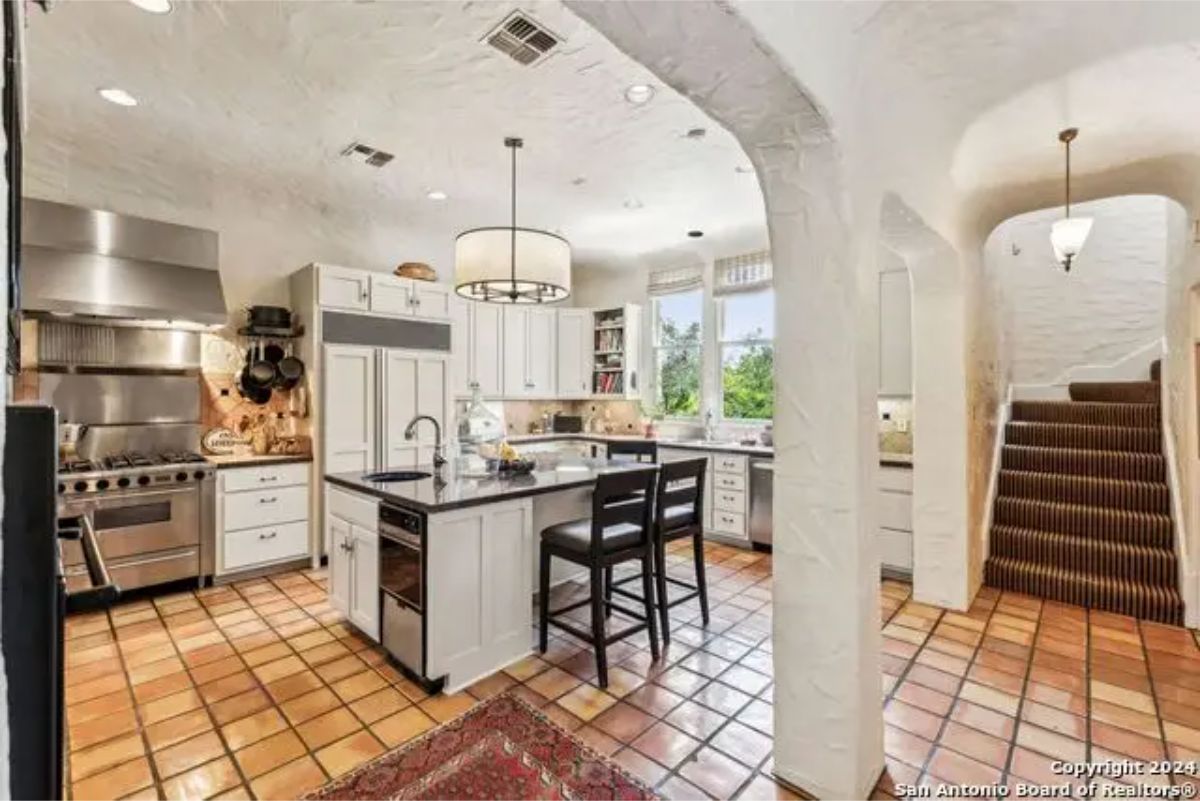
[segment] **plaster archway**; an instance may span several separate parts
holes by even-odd
[[[879,237],[882,245],[898,255],[909,270],[912,292],[912,344],[914,443],[913,466],[913,597],[920,602],[966,611],[980,583],[980,537],[972,533],[969,517],[968,423],[966,303],[962,261],[955,249],[894,193],[886,193],[881,204]]]
[[[850,211],[837,144],[825,116],[733,10],[719,2],[665,3],[568,1],[566,5],[735,135],[755,166],[765,200],[775,276],[776,312],[774,571],[774,770],[778,777],[822,798],[866,798],[883,768],[880,686],[879,575],[874,505],[877,465],[875,344],[867,334],[876,305],[873,259],[852,247]]]

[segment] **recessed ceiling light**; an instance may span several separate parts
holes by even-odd
[[[642,105],[648,103],[654,96],[656,90],[652,85],[646,84],[635,84],[628,87],[624,94],[626,101],[635,105]]]
[[[700,230],[694,229],[687,232],[687,236],[691,238],[700,238],[704,236],[704,232]]]
[[[173,9],[170,0],[128,0],[134,5],[147,12],[157,14],[164,14],[168,13]]]
[[[448,195],[444,191],[438,190],[432,190],[427,193],[427,198],[434,201],[443,201],[447,199]]]
[[[634,210],[643,208],[643,203],[637,198],[630,198],[625,200],[623,204],[626,209]]]
[[[138,100],[130,94],[124,90],[119,88],[102,88],[97,90],[99,95],[104,99],[114,104],[126,107],[138,106]]]

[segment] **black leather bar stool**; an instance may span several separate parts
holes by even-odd
[[[653,440],[616,440],[608,443],[607,448],[607,457],[609,461],[632,461],[652,463],[657,462],[657,442]]]
[[[540,559],[540,653],[547,650],[548,625],[552,624],[591,645],[595,652],[600,687],[607,687],[607,645],[648,629],[653,660],[659,659],[651,570],[653,561],[652,506],[657,465],[604,473],[598,477],[593,494],[591,517],[550,526],[541,532]],[[588,568],[590,580],[590,597],[552,612],[549,608],[551,557],[558,557]],[[613,565],[632,560],[641,560],[643,580],[643,614],[611,601],[604,596],[604,572]],[[591,633],[556,617],[591,604]],[[606,619],[611,609],[635,620],[635,624],[610,634],[606,633]]]
[[[664,642],[670,643],[669,609],[699,597],[703,623],[709,624],[709,613],[703,547],[703,499],[707,459],[701,458],[660,464],[655,504],[654,543],[657,602]],[[666,561],[666,543],[690,537],[693,541],[695,585],[668,575]],[[611,591],[628,598],[642,600],[620,586],[640,577],[634,575],[622,579],[609,586]],[[667,590],[668,583],[684,588],[687,592],[673,599],[669,598]]]

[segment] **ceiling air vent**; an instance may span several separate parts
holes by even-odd
[[[550,32],[522,11],[514,11],[486,36],[483,41],[520,63],[527,66],[534,64],[546,57],[561,42],[560,38]]]
[[[353,142],[341,151],[341,155],[360,159],[366,164],[373,167],[382,167],[395,158],[393,154],[372,147],[359,142]]]

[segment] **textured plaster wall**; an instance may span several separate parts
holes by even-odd
[[[1167,219],[1169,200],[1160,196],[1127,196],[1077,204],[1071,213],[1095,219],[1091,234],[1070,274],[1056,266],[1049,241],[1051,225],[1063,215],[1060,207],[1020,215],[1001,224],[991,233],[987,245],[988,269],[999,277],[1001,298],[1004,305],[1013,383],[1022,384],[1057,384],[1071,368],[1113,364],[1163,337],[1166,307],[1167,253]]]

